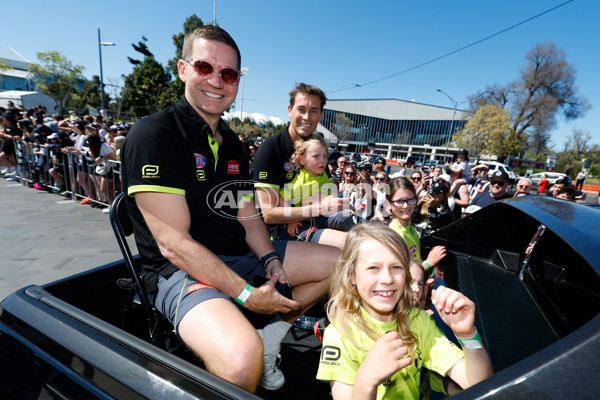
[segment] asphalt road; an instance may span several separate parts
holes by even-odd
[[[108,214],[103,214],[101,210],[67,200],[61,196],[25,187],[17,183],[0,179],[0,266],[0,301],[17,289],[33,284],[45,284],[122,258],[110,224]]]

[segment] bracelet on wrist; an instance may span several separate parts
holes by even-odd
[[[433,269],[433,266],[426,260],[422,262],[422,265],[425,267],[427,272],[428,272]]]
[[[264,265],[264,267],[265,271],[266,271],[269,264],[274,260],[279,260],[280,262],[280,257],[278,256],[274,256],[269,259],[268,259]]]
[[[270,252],[263,256],[260,260],[260,262],[263,266],[265,268],[268,263],[272,258],[276,258],[280,259],[280,254],[276,251],[272,251],[274,252]]]
[[[464,349],[478,349],[482,348],[481,339],[481,338],[477,330],[475,336],[470,339],[461,339],[457,337],[457,339],[460,344],[463,348]]]
[[[249,298],[251,293],[254,288],[254,287],[247,283],[242,291],[235,300],[235,302],[241,305],[243,305],[248,298]]]

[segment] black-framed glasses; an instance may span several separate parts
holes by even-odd
[[[490,185],[504,186],[505,182],[503,179],[502,181],[496,180],[491,180],[490,183]]]
[[[385,178],[383,177],[375,177],[375,181],[378,182],[385,182]]]
[[[345,171],[344,173],[345,175],[354,176],[355,174],[355,172],[353,171]]]
[[[199,59],[195,60],[190,57],[183,58],[191,64],[198,75],[204,78],[210,78],[213,74],[217,68],[220,68],[220,76],[223,82],[224,83],[230,85],[237,85],[242,74],[241,72],[231,68],[223,68],[218,66],[214,66],[210,63],[206,61]]]
[[[416,205],[417,201],[417,197],[413,197],[408,199],[405,199],[389,200],[393,207],[400,208],[405,204],[409,205],[407,206],[412,206]]]

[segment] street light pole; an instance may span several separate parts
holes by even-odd
[[[101,39],[101,35],[100,28],[98,28],[98,35],[99,57],[100,69],[101,103],[101,110],[105,110],[105,104],[104,87],[103,76],[102,55],[102,46],[115,46],[116,44],[112,42],[102,42]]]
[[[452,97],[445,92],[440,89],[435,90],[445,95],[449,98],[453,105],[453,115],[447,142],[446,149],[446,158],[448,154],[449,144],[452,135],[454,122],[455,120],[456,112],[458,104]]]
[[[243,67],[241,69],[241,111],[240,118],[242,121],[243,123],[243,109],[244,93],[243,95],[244,89],[244,79],[245,75],[249,72],[249,68]]]

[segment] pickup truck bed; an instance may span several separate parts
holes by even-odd
[[[446,284],[465,293],[477,304],[476,325],[490,354],[496,376],[454,396],[460,399],[507,398],[598,398],[600,375],[597,358],[600,348],[600,258],[596,255],[600,244],[600,214],[598,210],[553,199],[530,196],[522,199],[496,203],[423,239],[424,251],[438,244],[447,246],[448,255],[442,264]],[[142,313],[116,281],[128,276],[123,262],[119,261],[43,286],[30,286],[17,291],[2,302],[0,312],[0,398],[23,399],[55,398],[94,399],[206,399],[297,398],[330,399],[328,385],[315,380],[321,343],[311,332],[292,328],[282,347],[282,368],[287,382],[279,391],[251,394],[208,373],[191,353],[181,346],[169,352],[151,344]],[[526,263],[525,250],[541,225],[544,230]],[[322,302],[309,312],[315,316],[324,315]]]

